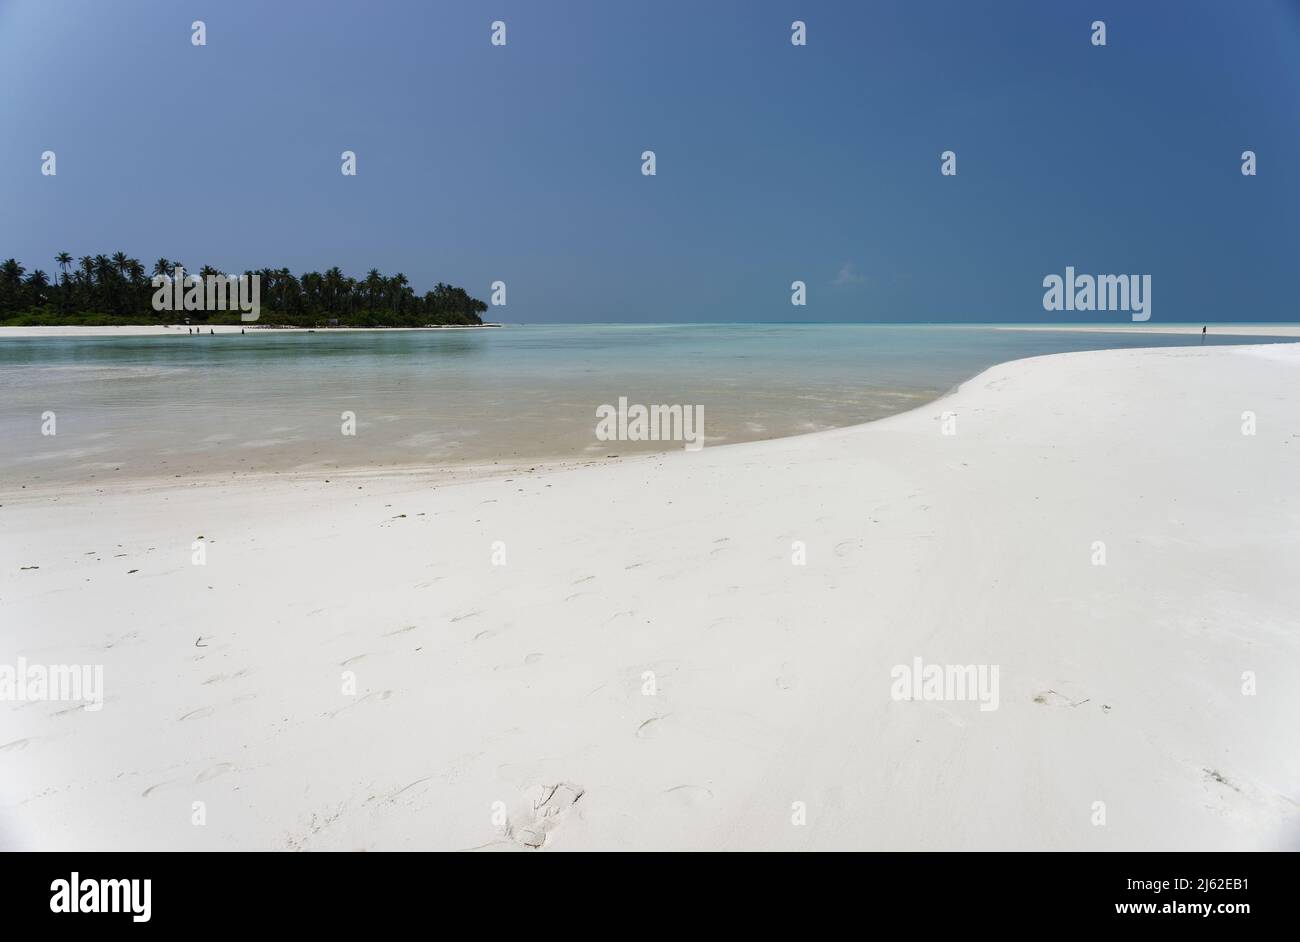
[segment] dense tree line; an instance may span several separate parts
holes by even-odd
[[[238,322],[238,312],[184,312],[154,311],[153,275],[171,278],[178,267],[188,276],[225,275],[209,265],[193,272],[178,261],[159,258],[148,271],[142,263],[119,252],[112,255],[83,256],[77,259],[62,251],[54,259],[57,272],[52,276],[40,268],[29,271],[12,257],[0,264],[0,322],[35,324],[117,323],[121,324],[176,323],[187,317],[192,321]],[[242,272],[260,276],[260,324],[300,326],[327,326],[336,321],[341,326],[367,327],[481,324],[487,305],[460,288],[438,282],[432,290],[418,296],[403,273],[388,278],[372,268],[361,281],[344,275],[337,266],[322,273],[308,272],[296,277],[286,268]]]

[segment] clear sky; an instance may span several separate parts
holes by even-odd
[[[1300,320],[1300,4],[1295,0],[870,0],[695,0],[688,2],[177,0],[0,0],[0,255],[55,273],[54,254],[128,253],[149,265],[160,256],[231,270],[266,267],[404,272],[419,292],[447,280],[486,300],[492,280],[508,283],[508,306],[486,316],[506,321],[1121,321],[1126,313],[1053,315],[1042,309],[1044,275],[1055,272],[1151,274],[1153,321]],[[808,306],[790,306],[790,282],[808,283]],[[941,151],[957,152],[957,177],[940,175]],[[507,22],[507,46],[490,45],[490,23]],[[790,23],[807,22],[807,46],[790,45]],[[340,174],[342,150],[357,152],[357,176]],[[57,153],[57,177],[41,176],[41,152]],[[1258,176],[1242,176],[1240,154],[1257,152]],[[191,45],[191,21],[206,22],[207,46]],[[1091,45],[1092,21],[1106,21],[1107,46]],[[656,151],[657,176],[642,176],[640,154]]]

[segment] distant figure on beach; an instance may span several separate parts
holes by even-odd
[[[1207,324],[1202,329],[1202,346],[1206,337],[1207,329]]]
[[[211,336],[212,335],[214,334],[214,331],[211,327],[209,332]]]
[[[244,335],[245,333],[245,329],[241,327],[241,335]]]

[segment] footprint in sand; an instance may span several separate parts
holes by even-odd
[[[234,767],[232,763],[223,762],[212,766],[202,772],[195,778],[194,783],[197,785],[215,778],[229,771]]]
[[[1032,701],[1037,704],[1058,707],[1070,706],[1077,707],[1089,702],[1091,698],[1084,698],[1074,702],[1068,697],[1054,690],[1049,689],[1036,694]]]
[[[524,659],[524,665],[533,665],[541,662],[545,654],[533,652],[526,655]]]
[[[213,714],[214,710],[212,707],[202,707],[185,714],[178,719],[178,721],[185,721],[195,719],[200,719],[205,718]]]
[[[689,784],[685,784],[666,789],[663,793],[668,799],[678,804],[692,807],[707,804],[713,800],[714,795],[710,788]]]
[[[215,675],[202,682],[202,685],[208,685],[221,682],[227,680],[231,680],[240,678],[246,676],[249,672],[248,667],[237,671],[230,675],[220,674]]]
[[[368,701],[373,700],[384,701],[390,698],[393,692],[392,690],[384,690],[366,694],[354,701],[329,714],[332,719],[344,711],[360,705]]]
[[[1201,770],[1207,780],[1240,793],[1241,789],[1238,786],[1229,780],[1220,772],[1216,769],[1206,767]]]
[[[382,797],[382,801],[388,803],[394,802],[399,796],[416,786],[432,780],[433,776],[426,776],[412,781],[388,794]]]
[[[510,833],[516,842],[530,849],[539,849],[545,844],[549,836],[568,814],[585,792],[582,787],[566,782],[540,786],[532,803],[532,818],[518,827],[511,826]]]
[[[32,741],[28,738],[16,740],[0,746],[0,753],[21,751]]]
[[[662,716],[656,716],[646,720],[639,725],[636,731],[636,737],[643,739],[653,738],[658,734],[662,727],[662,721],[672,714],[666,714]]]

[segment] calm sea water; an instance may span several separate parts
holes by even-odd
[[[595,439],[595,408],[625,395],[631,403],[703,405],[707,445],[777,437],[868,421],[918,406],[997,362],[1045,353],[1118,347],[1199,345],[1200,336],[1002,331],[985,327],[922,327],[878,325],[586,325],[514,327],[475,331],[292,333],[254,331],[245,335],[0,339],[0,486],[7,490],[40,484],[253,472],[528,462],[682,447],[666,443],[607,443]],[[41,435],[41,415],[48,410],[57,415],[57,435]],[[340,434],[343,411],[356,414],[356,436]],[[1207,344],[1265,342],[1270,338],[1211,337]]]

